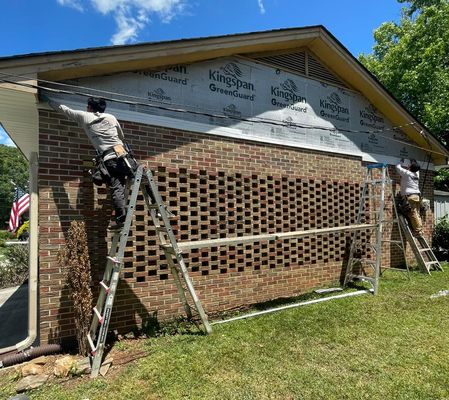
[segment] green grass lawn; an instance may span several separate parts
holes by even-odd
[[[449,288],[449,265],[444,272],[435,272],[430,276],[414,272],[410,281],[402,273],[386,272],[382,279],[378,296],[365,295],[291,309],[250,319],[214,326],[214,333],[209,336],[187,334],[154,338],[140,341],[137,348],[148,351],[149,355],[129,365],[114,376],[92,380],[85,378],[70,382],[70,389],[63,383],[46,386],[29,394],[31,399],[108,399],[309,399],[449,399],[449,296],[430,299],[432,294]],[[13,395],[13,381],[7,379],[1,385],[0,396]]]

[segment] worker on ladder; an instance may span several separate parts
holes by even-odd
[[[420,200],[421,194],[419,188],[419,175],[420,167],[416,160],[410,160],[410,164],[406,166],[402,158],[396,166],[397,171],[401,177],[400,186],[400,193],[402,197],[402,201],[405,203],[405,207],[401,207],[402,211],[406,216],[410,222],[413,232],[414,237],[422,237],[423,232],[421,216],[420,215]]]
[[[71,120],[76,122],[83,127],[89,139],[97,152],[97,162],[102,172],[103,181],[109,186],[113,204],[115,211],[115,223],[109,226],[108,230],[119,230],[123,227],[126,216],[126,206],[125,191],[126,179],[133,176],[133,171],[137,166],[134,158],[129,156],[128,152],[125,148],[124,135],[121,127],[115,116],[104,112],[107,105],[105,99],[90,97],[87,101],[87,111],[78,110],[74,110],[64,105],[48,99],[45,95],[41,94],[40,98],[44,101],[48,101],[49,106],[55,110],[64,114]]]

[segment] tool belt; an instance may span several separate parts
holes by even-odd
[[[104,151],[101,156],[103,159],[108,155],[112,154],[113,153],[115,154],[117,158],[121,158],[126,156],[128,154],[123,145],[119,144],[120,145],[116,145]]]
[[[92,180],[95,185],[100,186],[109,182],[111,177],[107,169],[105,164],[104,159],[107,155],[114,153],[119,161],[125,165],[129,171],[127,175],[132,178],[138,167],[138,163],[128,145],[126,143],[125,146],[121,145],[117,145],[110,148],[106,150],[102,153],[97,155],[94,159],[95,165],[94,169],[89,171],[91,174]]]

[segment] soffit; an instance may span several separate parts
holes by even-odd
[[[36,98],[34,94],[27,91],[14,90],[10,88],[0,88],[0,122],[13,141],[29,161],[32,152],[38,152],[38,113],[36,105]]]

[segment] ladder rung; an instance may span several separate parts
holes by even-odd
[[[370,264],[374,266],[375,266],[376,262],[374,260],[362,258],[357,258],[353,257],[352,260],[356,260],[362,262],[360,263],[365,263]]]
[[[106,293],[109,293],[110,289],[104,282],[105,281],[101,281],[100,284],[105,290]]]
[[[375,184],[383,183],[385,181],[381,179],[372,179],[374,180],[369,180],[365,181],[366,183]]]
[[[422,249],[418,249],[420,253],[421,252],[425,252],[432,251],[431,248],[424,248]]]
[[[428,262],[425,262],[426,265],[432,265],[436,264],[440,265],[440,262],[438,261],[432,261]]]
[[[100,313],[96,307],[93,307],[93,310],[98,319],[99,323],[102,324],[103,324],[104,320],[103,316]]]
[[[387,243],[403,244],[402,243],[402,241],[398,240],[382,240],[382,242]]]
[[[373,278],[362,275],[350,275],[350,279],[352,280],[357,279],[362,281],[366,281],[372,283],[374,286],[375,282],[375,279]]]
[[[121,262],[118,258],[114,257],[107,256],[108,261],[109,260],[115,264],[120,264]]]
[[[87,337],[89,345],[91,349],[91,354],[94,355],[95,355],[96,351],[96,347],[93,342],[90,334],[91,333],[87,334]]]

